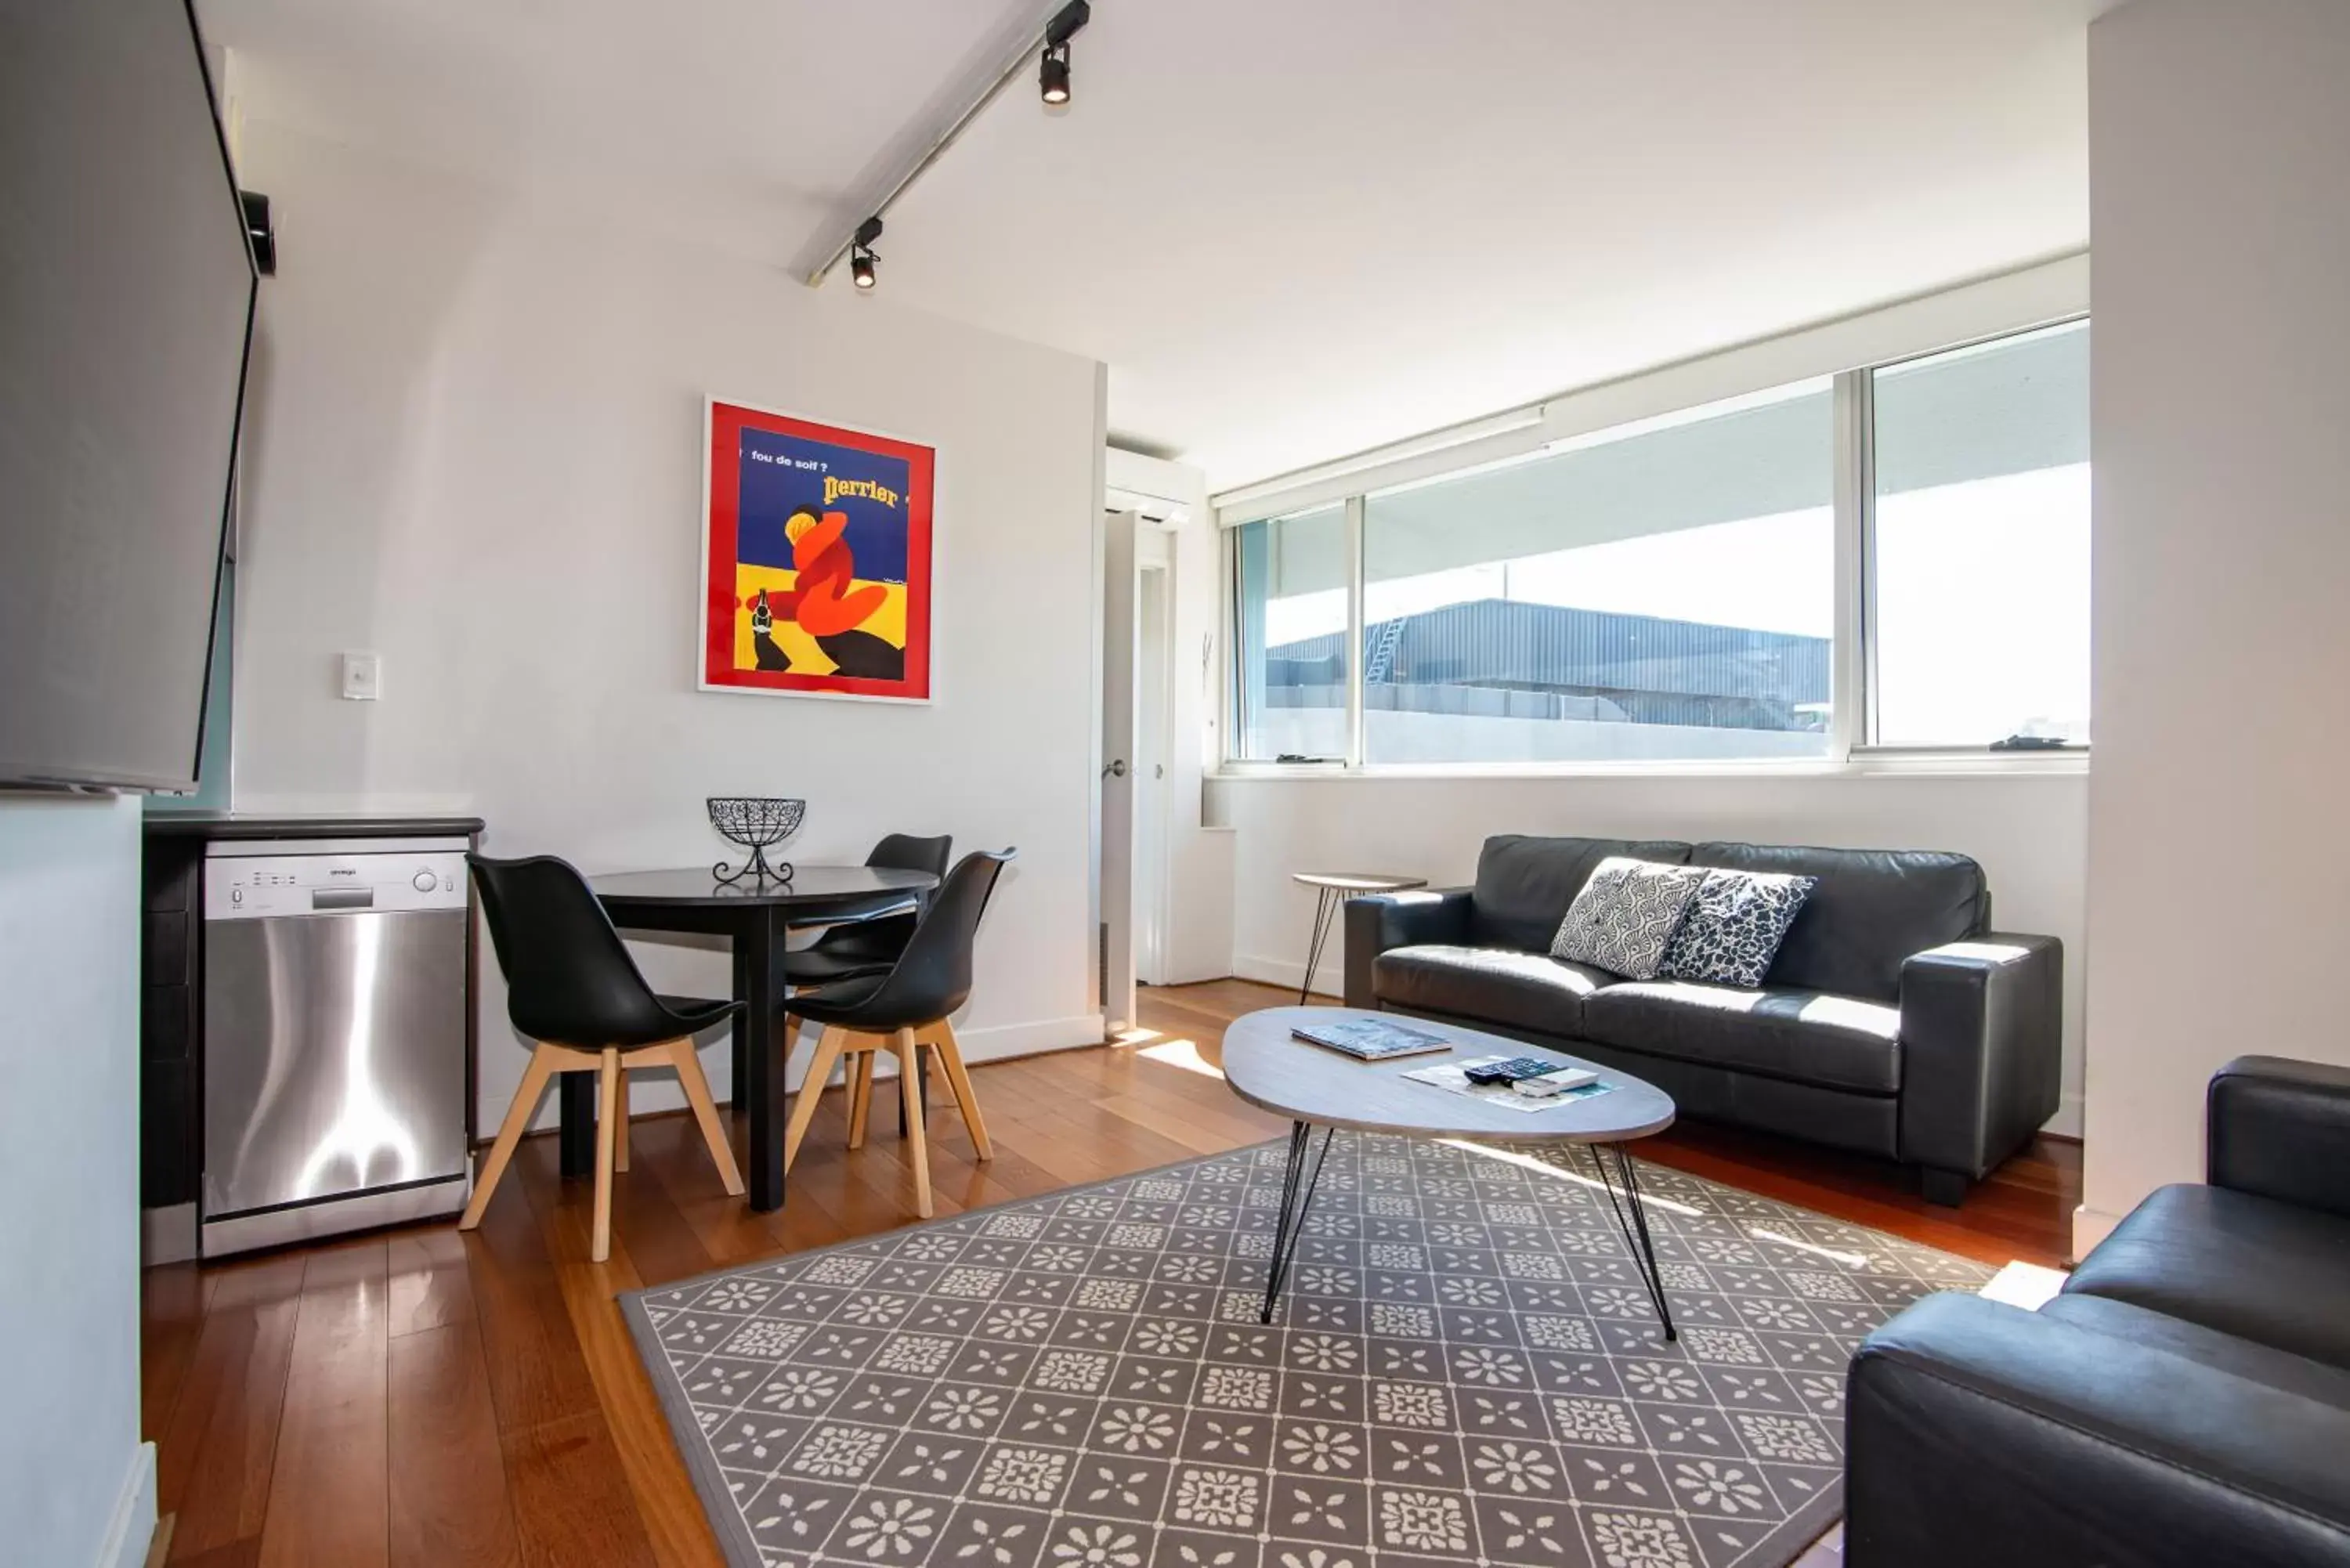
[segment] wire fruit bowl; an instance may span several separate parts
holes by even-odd
[[[769,862],[764,851],[786,840],[801,827],[806,810],[805,799],[779,797],[708,797],[706,803],[711,824],[722,836],[751,852],[743,865],[731,868],[723,859],[713,867],[713,876],[720,883],[732,884],[748,877],[789,884],[794,867],[787,861]]]

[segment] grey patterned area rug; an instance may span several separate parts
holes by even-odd
[[[1285,1153],[1277,1142],[624,1296],[623,1308],[721,1542],[734,1565],[839,1563],[863,1568],[1784,1568],[1838,1515],[1846,1361],[1864,1334],[1927,1292],[1979,1287],[1985,1266],[1648,1163],[1640,1174],[1680,1343],[1667,1345],[1596,1182],[1565,1158],[1342,1132],[1334,1145],[1274,1324],[1257,1323]]]

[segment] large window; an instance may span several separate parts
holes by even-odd
[[[1834,760],[1859,748],[1972,748],[2087,742],[2088,328],[2085,320],[1716,404],[1378,488],[1232,529],[1234,761],[1382,764]]]
[[[1364,756],[1372,763],[1823,756],[1828,741],[1834,616],[1833,409],[1825,382],[1729,412],[1574,444],[1572,450],[1367,498],[1363,537]]]
[[[1872,548],[1875,742],[1887,746],[1989,745],[2019,737],[2085,742],[2089,711],[2089,326],[2082,322],[1880,369],[1873,377],[1876,495]]]
[[[1244,525],[1233,532],[1239,682],[1233,756],[1253,761],[1343,760],[1347,753],[1346,631],[1349,621],[1346,506],[1341,504]]]

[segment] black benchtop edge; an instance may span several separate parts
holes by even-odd
[[[477,836],[485,830],[485,822],[479,817],[449,815],[270,815],[192,812],[148,814],[143,822],[146,835],[226,840]]]

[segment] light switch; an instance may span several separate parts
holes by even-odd
[[[371,652],[346,652],[341,655],[341,695],[347,701],[375,701],[380,697],[380,656]]]

